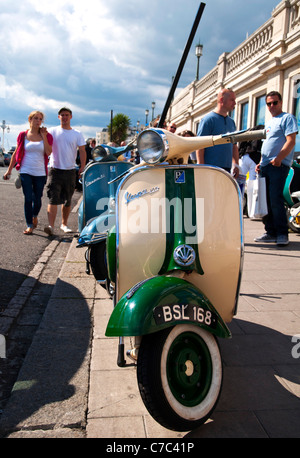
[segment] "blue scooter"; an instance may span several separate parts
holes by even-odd
[[[115,198],[118,182],[113,180],[117,177],[128,171],[134,164],[120,160],[120,156],[131,150],[135,149],[134,141],[123,147],[114,147],[107,145],[100,145],[95,147],[92,152],[93,161],[88,163],[83,173],[82,178],[83,197],[78,212],[78,230],[80,234],[78,240],[77,248],[86,247],[85,257],[86,261],[86,273],[89,274],[91,269],[94,276],[99,283],[106,287],[107,274],[105,256],[105,245],[106,235],[108,231],[115,223]]]

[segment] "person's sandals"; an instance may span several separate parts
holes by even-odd
[[[63,224],[61,224],[60,229],[66,233],[70,233],[73,232],[72,229],[71,229],[65,225]]]
[[[49,225],[50,226],[45,226],[44,228],[44,232],[50,236],[54,235],[54,231],[52,227]]]
[[[33,228],[36,228],[38,224],[38,218],[37,217],[33,217],[33,222],[32,220],[33,224]]]
[[[28,227],[27,229],[23,231],[23,234],[28,235],[32,235],[33,231],[33,228],[32,227]]]

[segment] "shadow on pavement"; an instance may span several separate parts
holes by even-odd
[[[219,402],[212,416],[211,420],[199,428],[188,433],[185,437],[190,438],[273,437],[300,438],[300,408],[300,350],[299,345],[291,340],[293,336],[285,335],[268,327],[235,318],[230,326],[233,336],[230,340],[220,340],[221,353],[224,365],[224,371],[223,386]]]
[[[56,286],[56,294],[51,297],[40,326],[36,333],[14,387],[12,394],[0,419],[0,437],[4,437],[11,432],[22,429],[28,430],[43,429],[51,429],[55,427],[70,427],[81,428],[86,415],[89,372],[89,355],[92,330],[91,315],[88,302],[77,288],[58,279]]]

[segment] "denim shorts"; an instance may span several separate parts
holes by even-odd
[[[49,204],[54,205],[60,205],[64,204],[68,208],[71,204],[71,200],[75,190],[76,182],[76,169],[68,170],[64,170],[52,168],[49,171],[47,187],[47,195],[49,200]]]

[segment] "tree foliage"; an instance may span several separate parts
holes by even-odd
[[[113,118],[112,123],[112,138],[110,138],[110,141],[115,143],[118,145],[120,145],[122,141],[126,140],[128,134],[128,130],[130,126],[131,122],[130,118],[128,116],[121,113],[117,113]],[[108,126],[109,134],[111,133],[111,122]]]

